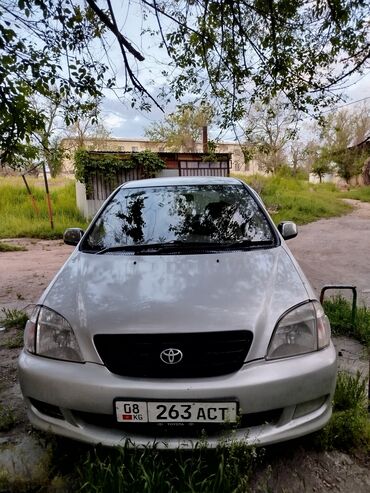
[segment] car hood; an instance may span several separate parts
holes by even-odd
[[[253,331],[254,337],[248,360],[264,357],[273,330],[277,321],[289,308],[308,299],[310,290],[305,287],[306,280],[287,249],[284,245],[270,249],[187,255],[135,255],[118,253],[101,255],[88,254],[76,250],[55,278],[39,302],[53,309],[66,318],[74,329],[83,355],[87,361],[101,362],[92,343],[92,336],[99,333],[159,333],[240,330]]]

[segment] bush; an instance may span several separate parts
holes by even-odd
[[[287,165],[282,165],[277,171],[274,176],[276,176],[286,178],[291,178],[299,180],[307,180],[308,182],[309,174],[309,173],[301,168],[298,168],[294,169],[294,168]]]

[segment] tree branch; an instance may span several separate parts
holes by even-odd
[[[122,34],[115,23],[112,23],[108,15],[101,9],[97,6],[94,0],[85,0],[90,7],[96,14],[103,23],[115,36],[121,45],[122,44],[138,61],[144,61],[145,59],[143,55],[135,49],[132,45]]]

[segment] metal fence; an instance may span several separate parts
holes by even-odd
[[[223,177],[229,176],[229,165],[228,161],[205,162],[201,161],[179,161],[179,172],[180,176],[225,176]]]

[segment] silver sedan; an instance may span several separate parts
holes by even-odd
[[[208,177],[153,179],[126,183],[117,189],[102,207],[85,233],[75,229],[66,230],[65,241],[77,247],[39,300],[26,326],[25,345],[19,360],[20,381],[30,420],[36,427],[82,441],[113,446],[128,443],[139,445],[155,444],[163,448],[191,448],[201,438],[210,448],[233,439],[260,446],[290,439],[318,430],[329,421],[336,376],[336,353],[330,338],[330,325],[316,296],[284,241],[298,234],[295,225],[287,221],[275,227],[257,194],[240,180]]]

